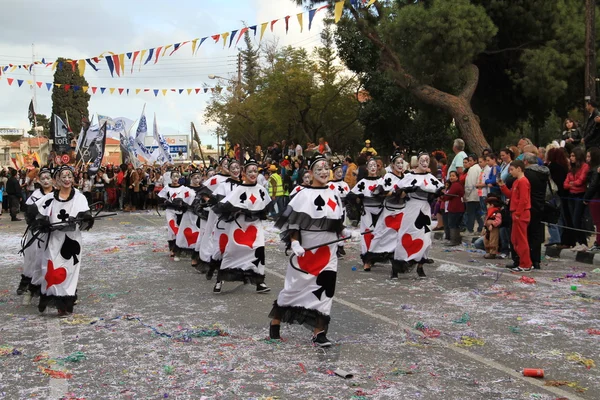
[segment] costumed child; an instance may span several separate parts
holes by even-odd
[[[201,172],[196,169],[191,172],[189,176],[191,186],[187,186],[188,191],[184,192],[183,201],[185,210],[180,221],[175,243],[182,253],[190,253],[192,256],[192,266],[195,267],[198,262],[194,256],[196,243],[201,235],[200,230],[200,222],[196,213],[192,205],[195,201],[197,194],[204,188],[201,184],[202,176]]]
[[[40,274],[43,278],[40,287],[41,292],[38,310],[44,312],[50,300],[54,300],[59,317],[65,317],[73,313],[81,264],[82,239],[81,230],[89,230],[93,225],[94,219],[90,211],[86,197],[78,190],[73,187],[74,179],[73,170],[68,166],[61,166],[54,172],[55,182],[58,189],[42,197],[28,209],[32,223],[32,231],[35,236],[37,231],[47,233],[46,241],[42,246],[43,250],[41,256],[41,270]]]
[[[214,207],[209,214],[214,213],[216,222],[211,231],[210,256],[209,269],[207,273],[207,279],[211,279],[215,271],[219,269],[222,258],[222,253],[219,241],[222,232],[226,232],[230,229],[228,225],[230,222],[224,219],[217,213]],[[211,201],[216,205],[230,194],[240,183],[241,170],[240,161],[236,159],[231,159],[228,167],[229,169],[230,176],[226,181],[221,183],[213,192]]]
[[[404,162],[402,153],[398,151],[391,156],[391,172],[386,173],[380,181],[380,186],[375,189],[374,193],[379,193],[379,196],[384,196],[383,209],[381,214],[373,231],[373,237],[369,249],[365,254],[361,256],[365,265],[372,265],[376,262],[384,262],[388,260],[393,260],[393,256],[398,242],[398,232],[404,216],[402,212],[405,206],[405,202],[403,198],[405,195],[399,188],[399,182],[403,179]],[[391,279],[398,279],[398,273],[392,268]]]
[[[267,189],[257,183],[258,171],[258,163],[253,159],[248,159],[244,166],[244,182],[238,186],[215,206],[214,210],[219,216],[219,225],[225,222],[224,230],[219,234],[217,246],[222,257],[213,292],[221,293],[223,282],[232,282],[237,281],[256,285],[256,293],[265,293],[271,290],[265,283],[265,263],[264,230],[261,221],[267,219],[268,208],[271,201]],[[230,167],[233,175],[234,168]]]
[[[193,220],[195,216],[195,228],[191,226],[192,232],[199,232],[192,249],[192,260],[191,265],[198,270],[202,274],[206,273],[208,269],[208,265],[200,260],[200,256],[198,250],[207,229],[208,209],[210,206],[211,191],[207,187],[202,184],[202,173],[196,170],[191,173],[190,180],[190,189],[195,191],[194,199],[188,211],[194,213]]]
[[[220,184],[226,181],[230,177],[228,168],[229,164],[229,160],[226,156],[222,156],[219,160],[218,173],[215,173],[209,169],[207,178],[203,184],[211,193],[210,199],[208,201],[208,205],[204,209],[208,214],[206,226],[206,229],[200,241],[197,242],[195,249],[199,254],[199,263],[204,265],[200,268],[204,268],[208,269],[207,276],[208,280],[212,279],[212,273],[208,267],[210,263],[212,254],[212,249],[213,231],[217,221],[217,215],[212,210],[212,206],[217,202],[215,197],[212,194]]]
[[[485,225],[484,234],[484,242],[486,253],[484,256],[485,259],[495,259],[498,252],[500,232],[500,227],[502,223],[502,201],[495,195],[491,194],[487,196],[486,201],[487,212],[484,227]]]
[[[342,202],[342,207],[344,219],[345,221],[346,213],[346,198],[350,190],[349,186],[343,179],[343,173],[342,164],[337,163],[333,163],[332,166],[333,179],[329,183],[331,190],[336,190]],[[337,252],[337,256],[340,258],[346,255],[343,242],[339,242]]]
[[[281,229],[281,237],[293,253],[287,268],[284,287],[278,296],[269,315],[272,320],[270,326],[270,339],[280,339],[280,323],[297,323],[313,328],[312,342],[319,347],[332,346],[326,335],[330,320],[330,313],[335,289],[338,261],[336,256],[337,246],[336,240],[342,235],[350,237],[350,232],[344,229],[341,201],[337,193],[328,187],[329,167],[326,157],[318,153],[308,164],[312,175],[312,186],[301,190],[291,200],[274,226]],[[315,247],[313,250],[304,250]]]
[[[43,276],[41,276],[41,266],[42,262],[41,258],[46,241],[47,233],[42,233],[34,240],[31,229],[31,225],[34,221],[29,217],[37,215],[34,203],[40,199],[53,191],[52,173],[49,168],[44,167],[39,171],[38,179],[41,187],[36,189],[26,201],[27,206],[33,206],[35,213],[26,213],[25,215],[28,226],[24,240],[24,245],[32,241],[29,246],[25,247],[23,254],[24,258],[23,271],[21,277],[21,281],[17,290],[18,295],[24,294],[22,305],[30,305],[32,297],[38,297],[40,292],[40,287]]]
[[[417,165],[413,171],[407,171],[402,180],[398,183],[399,189],[407,193],[406,199],[406,205],[403,212],[404,216],[398,232],[397,246],[395,250],[392,265],[393,270],[402,273],[407,273],[416,263],[417,267],[417,273],[420,278],[426,278],[422,264],[434,262],[427,257],[432,244],[431,231],[431,210],[430,201],[437,196],[441,195],[443,191],[443,184],[429,172],[429,165],[430,159],[428,154],[424,152],[417,156]]]
[[[378,170],[376,159],[370,159],[367,164],[367,168],[368,176],[362,179],[355,185],[347,196],[348,203],[352,202],[361,206],[360,231],[362,235],[361,246],[361,257],[363,260],[363,271],[367,272],[371,271],[372,264],[363,258],[369,251],[374,236],[372,232],[375,228],[382,211],[384,198],[374,191],[380,184],[380,178],[377,174]]]
[[[164,186],[162,190],[158,193],[158,197],[164,199],[163,207],[166,209],[165,213],[167,224],[167,240],[171,256],[175,262],[180,261],[181,249],[177,246],[176,241],[177,235],[180,229],[180,225],[184,214],[188,207],[184,200],[186,197],[190,197],[194,192],[185,186],[179,184],[179,180],[181,176],[178,170],[171,171],[171,184]]]

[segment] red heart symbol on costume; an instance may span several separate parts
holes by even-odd
[[[368,232],[363,235],[367,250],[371,249],[370,248],[371,242],[374,237],[374,234],[370,232]]]
[[[169,223],[169,227],[171,228],[175,235],[179,234],[178,233],[179,227],[176,225],[175,220],[170,220]]]
[[[199,235],[199,231],[194,232],[190,227],[184,229],[184,235],[186,239],[188,246],[192,246],[191,245],[196,243]]]
[[[391,229],[398,231],[400,227],[403,217],[404,213],[401,213],[394,216],[390,215],[386,217],[385,217],[384,221],[386,226]]]
[[[377,186],[375,185],[371,185],[373,186],[369,186],[368,189],[372,192]]]
[[[257,229],[254,225],[250,225],[245,232],[241,229],[236,229],[233,236],[235,241],[241,245],[247,246],[251,248],[256,239],[257,235]]]
[[[301,269],[317,277],[322,270],[329,262],[331,254],[330,250],[328,246],[323,246],[318,249],[313,253],[310,251],[306,251],[304,255],[298,258],[298,263]]]
[[[224,252],[228,242],[228,236],[225,234],[221,234],[219,238],[219,247],[221,254],[224,254]]]
[[[409,234],[404,234],[401,241],[402,245],[405,249],[409,258],[412,255],[417,253],[422,249],[423,245],[423,240],[421,239],[415,239],[413,240],[412,236]]]
[[[45,279],[47,283],[47,289],[54,285],[58,285],[62,283],[66,280],[67,272],[65,268],[60,267],[55,269],[51,260],[48,260],[48,266],[47,271],[45,275]]]

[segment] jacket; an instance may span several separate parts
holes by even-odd
[[[17,196],[21,197],[22,195],[22,191],[18,180],[14,177],[10,176],[7,181],[6,186],[6,194],[9,195]]]
[[[465,193],[463,185],[458,182],[450,183],[450,187],[445,191],[445,195],[441,196],[441,200],[447,202],[447,212],[458,213],[463,213],[465,210],[465,205],[463,201],[464,193]]]
[[[525,169],[524,173],[530,184],[531,209],[532,213],[541,213],[544,208],[546,195],[550,174],[548,167],[535,165],[528,165]]]
[[[514,181],[512,185],[512,189],[510,189],[505,185],[501,185],[501,191],[506,197],[510,199],[510,211],[513,215],[513,217],[521,218],[524,212],[529,211],[531,208],[530,183],[525,176]]]
[[[491,207],[487,209],[486,216],[485,225],[487,226],[489,222],[494,228],[500,227],[502,223],[502,207]]]
[[[481,168],[477,163],[469,168],[465,182],[464,190],[465,192],[465,202],[479,202],[479,195],[476,186],[478,182],[481,171]]]
[[[589,181],[588,188],[583,197],[585,201],[596,199],[600,199],[600,175],[598,172],[598,168],[595,168],[591,171]]]
[[[583,134],[583,138],[585,143],[585,147],[589,149],[591,147],[600,147],[600,126],[594,120],[594,118],[600,116],[600,112],[595,108],[590,115],[586,123]]]
[[[585,162],[574,175],[570,170],[564,182],[564,189],[569,191],[572,194],[580,194],[586,191],[587,178],[589,170],[589,165]],[[573,181],[573,184],[569,183]]]

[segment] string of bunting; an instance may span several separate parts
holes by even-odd
[[[104,87],[92,86],[82,86],[66,84],[61,84],[18,79],[10,78],[6,78],[7,85],[12,86],[14,82],[21,88],[24,82],[31,86],[31,85],[35,84],[40,88],[46,87],[49,92],[54,87],[62,88],[66,91],[72,90],[74,92],[81,91],[84,93],[88,93],[91,95],[113,94],[124,95],[136,95],[148,93],[153,93],[156,98],[161,92],[164,97],[169,93],[183,94],[192,95],[190,94],[220,93],[223,88],[219,87],[212,87],[177,89],[169,88],[171,89],[127,88]]]
[[[196,54],[204,42],[210,39],[216,44],[222,41],[223,49],[228,44],[229,49],[235,40],[236,46],[246,32],[252,31],[254,36],[260,34],[259,41],[261,41],[268,26],[273,33],[276,22],[282,21],[285,25],[285,32],[288,33],[291,16],[287,16],[259,24],[222,33],[146,49],[127,52],[119,54],[110,51],[104,52],[98,56],[82,59],[68,59],[64,62],[53,61],[49,62],[44,58],[29,64],[10,64],[0,66],[0,74],[14,71],[18,69],[27,71],[31,73],[34,65],[44,65],[54,70],[70,66],[73,70],[78,69],[80,75],[83,76],[88,66],[97,71],[100,63],[105,62],[112,76],[122,77],[126,72],[126,63],[131,60],[130,74],[133,74],[136,61],[140,70],[145,65],[151,62],[155,64],[166,55],[171,56],[186,45],[191,46],[192,57]],[[319,11],[329,8],[329,4],[300,13],[295,14],[302,34],[304,27],[304,14],[308,13],[308,30],[311,30],[314,17]],[[341,17],[345,2],[341,0],[334,3],[334,19],[336,24]],[[369,7],[377,0],[352,0],[351,4],[356,7],[361,6]]]

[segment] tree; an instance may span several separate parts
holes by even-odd
[[[68,119],[71,129],[75,134],[79,134],[82,126],[82,119],[88,117],[88,106],[90,95],[83,91],[83,87],[88,85],[86,79],[80,75],[77,67],[67,60],[63,58],[57,58],[58,66],[54,75],[54,85],[52,95],[52,113],[59,116],[66,124],[68,115]],[[50,129],[51,134],[54,134],[54,128],[52,123]],[[61,86],[56,86],[57,83]]]
[[[49,136],[50,128],[50,121],[48,117],[44,114],[36,114],[36,120],[31,122],[31,127],[33,128],[28,131],[28,134],[38,136]],[[34,130],[35,122],[37,122],[38,131]]]
[[[421,1],[416,4],[402,1],[375,2],[371,7],[354,6],[347,0],[343,8],[348,12],[343,22],[353,27],[372,46],[377,58],[377,66],[397,87],[410,93],[413,97],[421,102],[444,110],[453,118],[468,146],[474,151],[479,152],[488,145],[480,126],[479,121],[470,104],[479,79],[479,70],[473,63],[476,56],[483,51],[496,33],[497,29],[482,7],[471,4],[468,0],[443,1],[439,0]],[[307,0],[294,0],[299,4],[314,5],[323,1]],[[331,11],[335,1],[329,0]]]
[[[260,69],[259,61],[260,55],[259,50],[254,47],[249,33],[247,30],[244,35],[245,49],[240,49],[241,56],[243,67],[244,88],[246,92],[250,94],[254,93],[258,84]]]

